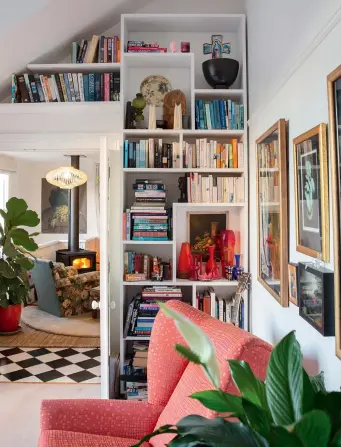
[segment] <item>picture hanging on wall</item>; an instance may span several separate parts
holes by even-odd
[[[328,90],[329,122],[330,156],[331,154],[332,189],[331,193],[333,208],[333,236],[334,258],[334,283],[335,327],[335,335],[336,355],[341,361],[341,299],[340,295],[341,291],[341,269],[340,265],[341,259],[340,255],[341,245],[340,235],[341,233],[341,222],[340,218],[341,206],[341,188],[340,179],[341,171],[340,167],[341,153],[341,64],[333,72],[329,74],[327,81]]]
[[[264,287],[281,305],[286,307],[289,303],[288,294],[288,226],[287,203],[287,158],[286,125],[285,119],[280,119],[256,141],[257,149],[257,208],[258,230],[258,280]]]
[[[334,299],[333,276],[333,272],[321,266],[317,266],[312,263],[299,263],[298,266],[299,287],[298,285],[299,295],[299,315],[303,318],[320,333],[324,336],[334,336],[335,331],[334,327]]]
[[[296,249],[300,252],[312,257],[320,259],[327,262],[329,261],[329,216],[328,183],[327,148],[326,133],[326,124],[321,124],[294,139],[294,165],[295,187],[296,215]]]
[[[288,271],[289,291],[289,298],[290,302],[291,302],[297,306],[298,306],[298,300],[297,279],[297,273],[298,265],[294,263],[289,263],[288,266]]]
[[[68,203],[68,197],[69,191],[55,186],[47,182],[47,181],[44,177],[42,181],[41,208],[41,219],[42,233],[47,233],[64,234],[68,233],[68,216],[69,212]],[[80,233],[85,234],[87,233],[87,182],[79,187],[79,192],[80,200],[79,198],[80,208],[79,223]]]

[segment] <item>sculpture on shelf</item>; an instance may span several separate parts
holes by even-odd
[[[167,123],[168,129],[174,129],[174,112],[175,106],[181,104],[181,114],[187,114],[186,102],[186,98],[184,93],[180,89],[175,89],[165,94],[163,102],[163,118]]]
[[[151,130],[155,130],[156,128],[156,114],[155,105],[149,105],[149,118],[148,129]]]
[[[132,103],[132,106],[135,110],[135,116],[136,128],[140,129],[144,128],[144,119],[143,110],[146,106],[146,102],[142,94],[141,93],[137,93],[135,98]]]
[[[217,59],[222,58],[222,54],[224,53],[229,54],[231,53],[231,45],[229,42],[223,43],[222,41],[224,36],[220,35],[212,35],[211,38],[211,43],[204,43],[203,46],[203,53],[206,54],[212,54],[212,59]]]

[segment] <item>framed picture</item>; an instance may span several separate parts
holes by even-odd
[[[208,246],[215,244],[216,245],[215,256],[220,259],[220,247],[219,249],[220,240],[219,235],[221,230],[227,229],[228,225],[228,212],[224,211],[218,212],[187,212],[187,233],[188,237],[187,239],[190,243],[192,254],[201,254],[204,262],[208,261]]]
[[[256,141],[257,149],[257,209],[258,231],[258,280],[266,289],[281,305],[286,307],[289,305],[288,292],[288,217],[287,162],[286,122],[281,118]]]
[[[303,318],[320,333],[324,336],[334,336],[335,332],[334,319],[334,299],[333,272],[323,267],[316,267],[310,263],[298,263],[299,288],[299,315]]]
[[[298,265],[294,263],[289,263],[288,266],[288,272],[289,292],[289,298],[290,302],[291,302],[297,306],[298,306],[298,300],[297,279],[297,273]]]
[[[321,124],[294,139],[294,165],[295,187],[296,213],[296,250],[309,256],[329,262],[329,216],[328,183],[327,149],[326,134],[326,124]]]
[[[340,168],[341,152],[341,64],[327,77],[329,116],[329,134],[332,178],[331,184],[333,188],[331,192],[333,209],[333,236],[334,258],[334,296],[335,300],[334,304],[335,308],[335,332],[336,354],[339,359],[341,359],[341,297],[340,299],[341,288],[340,284],[341,278],[341,271],[340,264],[341,260],[340,253],[341,246],[340,235],[340,228],[341,222],[340,217],[341,191],[340,178],[341,172]]]

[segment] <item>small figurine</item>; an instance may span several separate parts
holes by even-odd
[[[177,51],[177,46],[176,41],[171,41],[170,44],[170,49],[172,53],[176,53]]]

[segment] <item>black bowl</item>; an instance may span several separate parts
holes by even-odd
[[[203,62],[202,65],[203,72],[205,79],[209,85],[215,89],[228,89],[235,81],[238,75],[239,67],[239,62],[233,59],[227,58],[219,58],[217,59],[210,59]]]

